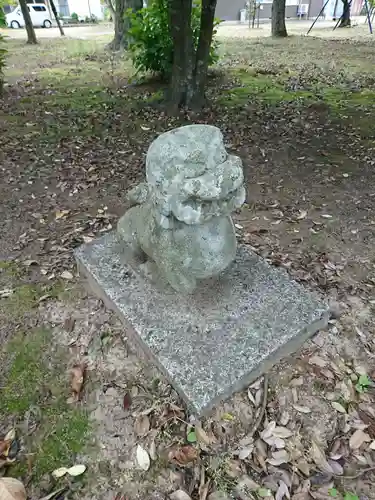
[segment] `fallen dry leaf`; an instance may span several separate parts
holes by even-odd
[[[169,459],[175,460],[181,464],[181,465],[185,465],[196,460],[197,459],[199,454],[199,450],[196,448],[190,445],[186,445],[176,450],[171,450],[169,454]]]
[[[308,212],[305,210],[299,210],[299,213],[296,218],[297,220],[301,220],[305,218],[306,218]]]
[[[283,480],[279,480],[279,486],[275,496],[275,500],[281,500],[285,497],[289,499],[290,499],[290,495],[288,487],[286,484]]]
[[[269,438],[271,438],[273,435],[274,430],[276,427],[276,423],[275,421],[271,421],[264,429],[260,434],[260,435],[263,440]]]
[[[310,497],[309,493],[311,485],[310,481],[307,478],[301,486],[299,486],[295,493],[292,495],[291,499],[294,500],[310,500],[311,497]]]
[[[57,495],[62,492],[67,488],[63,487],[56,490],[54,491],[49,494],[48,495],[41,498],[38,500],[51,500],[56,497],[57,499]]]
[[[306,460],[299,460],[296,464],[296,466],[307,478],[310,474],[310,466]]]
[[[57,499],[58,494],[62,492],[67,488],[63,487],[56,490],[54,491],[49,494],[48,495],[41,498],[38,500],[51,500],[55,498],[56,497]]]
[[[240,460],[244,460],[250,456],[254,449],[254,446],[248,446],[250,447],[245,447],[241,449],[238,453],[238,457]]]
[[[344,474],[344,470],[340,463],[332,459],[329,459],[328,462],[333,471],[335,475],[342,475]]]
[[[6,456],[8,453],[9,448],[11,443],[11,440],[7,440],[3,439],[5,440],[0,441],[0,456],[2,455]]]
[[[356,450],[360,448],[364,442],[370,442],[371,440],[370,435],[359,429],[353,433],[349,440],[349,446],[352,450]]]
[[[298,405],[294,404],[293,407],[295,410],[301,413],[307,414],[311,413],[311,409],[309,407],[303,406]]]
[[[73,392],[77,399],[79,399],[83,386],[84,382],[85,370],[85,366],[82,364],[75,364],[71,370],[71,388]]]
[[[267,462],[271,464],[271,465],[278,466],[284,463],[288,463],[289,459],[290,459],[289,455],[287,451],[283,449],[284,450],[280,450],[272,452],[272,458],[268,459],[267,458]]]
[[[329,464],[327,460],[325,455],[317,443],[313,440],[312,439],[311,453],[311,457],[314,462],[319,468],[321,470],[324,472],[332,475],[333,474],[333,470],[331,466]]]
[[[86,466],[82,464],[77,464],[67,469],[67,472],[70,476],[75,477],[82,475],[86,470]]]
[[[180,489],[170,494],[170,499],[173,500],[191,500],[191,497],[184,491]]]
[[[0,480],[0,500],[26,500],[27,496],[25,488],[23,484],[19,480],[9,477],[2,477]]]
[[[371,416],[370,412],[374,412],[373,411],[371,406],[366,406],[366,412],[363,408],[358,408],[358,414],[361,420],[368,426],[366,430],[372,439],[375,439],[375,416]]]
[[[285,427],[280,426],[276,426],[273,431],[272,434],[275,438],[276,437],[284,439],[291,437],[293,434],[293,432],[289,429]]]
[[[151,460],[155,461],[157,459],[157,455],[156,446],[155,440],[152,440],[150,445],[149,452],[149,453]]]
[[[150,429],[150,421],[148,416],[146,415],[142,415],[142,414],[137,416],[135,423],[135,431],[138,436],[144,436]]]
[[[211,444],[211,439],[199,423],[196,423],[195,426],[195,431],[197,439],[197,441],[203,443],[208,446]]]
[[[315,365],[320,367],[323,368],[327,365],[327,361],[320,357],[316,355],[315,355],[310,358],[309,359],[309,364]]]
[[[69,271],[66,270],[62,272],[60,276],[61,276],[61,278],[68,280],[72,280],[74,278],[73,274]]]
[[[66,216],[70,213],[70,210],[60,210],[62,211],[57,211],[55,215],[55,219],[58,220]]]
[[[335,402],[335,401],[331,403],[332,407],[337,411],[344,414],[346,413],[346,409],[338,402]]]
[[[144,448],[139,445],[138,444],[136,451],[136,456],[137,462],[139,466],[142,470],[147,471],[150,467],[150,458],[148,453]]]
[[[123,401],[123,406],[124,410],[128,410],[130,407],[132,403],[132,400],[131,395],[128,391],[124,396]]]
[[[56,479],[58,479],[66,475],[66,474],[68,470],[66,467],[61,467],[56,469],[52,472],[52,476]]]

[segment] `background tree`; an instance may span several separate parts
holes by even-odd
[[[105,0],[105,4],[107,7],[112,21],[116,20],[115,19],[115,10],[114,5],[112,0]]]
[[[57,24],[60,32],[61,36],[64,36],[65,34],[61,24],[60,19],[55,6],[54,1],[55,0],[49,0],[50,5],[55,18]]]
[[[176,108],[183,106],[199,108],[205,103],[205,89],[210,58],[210,50],[214,32],[215,18],[215,12],[217,0],[202,0],[201,15],[198,44],[194,48],[192,28],[192,0],[168,0],[171,34],[173,42],[173,62],[169,92],[167,98],[171,107]]]
[[[340,22],[338,27],[347,27],[351,26],[350,11],[350,0],[342,0],[343,4],[343,13],[342,13]]]
[[[157,74],[163,81],[170,81],[171,77],[174,55],[174,44],[171,34],[169,8],[168,0],[153,0],[149,5],[136,13],[132,12],[129,17],[131,27],[128,31],[129,39],[129,48],[133,63],[138,72],[145,73],[151,72]],[[201,3],[198,1],[194,1],[192,7],[191,26],[194,50],[198,47],[202,14]],[[218,60],[217,47],[217,43],[213,37],[210,49],[209,58],[209,66]],[[216,32],[217,20],[214,21],[214,35]]]
[[[109,0],[111,3],[111,7],[114,11],[114,23],[115,33],[113,41],[109,44],[109,48],[113,50],[117,50],[126,49],[128,46],[128,38],[127,33],[129,29],[130,25],[129,17],[126,10],[131,9],[136,12],[143,8],[143,0],[115,0],[114,4]],[[107,3],[108,7],[110,5]]]
[[[272,7],[272,36],[277,37],[287,37],[287,32],[285,22],[285,10],[286,0],[273,0]]]
[[[32,22],[29,10],[27,5],[26,0],[19,0],[19,4],[21,8],[22,13],[24,20],[27,33],[27,39],[28,37],[27,43],[32,44],[37,44],[37,41],[35,31]]]
[[[202,107],[205,101],[205,91],[208,67],[217,60],[217,42],[213,40],[218,22],[215,18],[215,11],[217,0],[151,0],[147,8],[141,9],[136,15],[134,12],[129,15],[130,27],[128,31],[129,39],[129,45],[134,65],[138,71],[143,73],[151,71],[158,74],[169,83],[166,99],[168,107],[176,109],[182,106],[187,106],[197,108]]]

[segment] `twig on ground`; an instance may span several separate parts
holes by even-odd
[[[263,398],[262,403],[259,414],[249,434],[250,436],[254,436],[254,435],[257,431],[263,419],[267,404],[268,386],[268,376],[266,373],[263,378],[264,378],[263,385]]]
[[[375,466],[373,466],[364,469],[358,472],[358,473],[354,475],[350,475],[346,476],[347,475],[341,475],[335,474],[335,477],[343,479],[346,479],[351,480],[359,478],[362,475],[367,472],[374,471],[375,471]]]

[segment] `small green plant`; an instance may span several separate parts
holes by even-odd
[[[86,16],[85,18],[85,22],[88,23],[97,23],[98,21],[97,17],[93,14],[90,16]]]
[[[359,500],[359,499],[358,495],[355,494],[351,492],[344,492],[344,500]]]
[[[138,72],[144,73],[150,71],[158,74],[167,80],[170,75],[173,61],[173,41],[169,30],[168,0],[153,0],[147,7],[135,12],[129,8],[126,14],[130,22],[130,27],[128,31],[129,47],[133,63]],[[200,28],[201,8],[200,2],[194,2],[192,10],[192,22],[193,42],[196,49],[198,44]],[[214,38],[211,46],[210,61],[211,65],[218,60],[217,47],[218,45]],[[218,22],[215,22],[214,36],[215,36]]]
[[[71,19],[77,22],[79,21],[79,18],[77,13],[75,12],[74,11],[71,15]]]
[[[355,494],[351,492],[348,492],[344,491],[343,496],[344,500],[359,500],[359,497]],[[328,491],[329,496],[333,497],[334,498],[338,497],[339,493],[339,491],[335,488],[330,488]]]
[[[368,376],[366,375],[360,375],[360,376],[355,386],[355,388],[358,393],[362,393],[366,391],[371,384],[371,382]]]
[[[198,440],[197,439],[196,433],[194,429],[191,429],[187,435],[187,441],[190,443],[194,443]]]

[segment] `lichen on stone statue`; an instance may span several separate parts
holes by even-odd
[[[146,161],[146,181],[132,190],[127,197],[136,205],[129,209],[119,221],[118,232],[125,244],[137,255],[155,264],[161,274],[176,291],[183,293],[192,293],[199,280],[218,275],[227,268],[236,255],[236,239],[234,226],[230,214],[235,210],[241,207],[245,199],[242,164],[240,157],[227,154],[223,141],[223,136],[218,128],[206,125],[189,125],[162,134],[152,143],[148,151]]]

